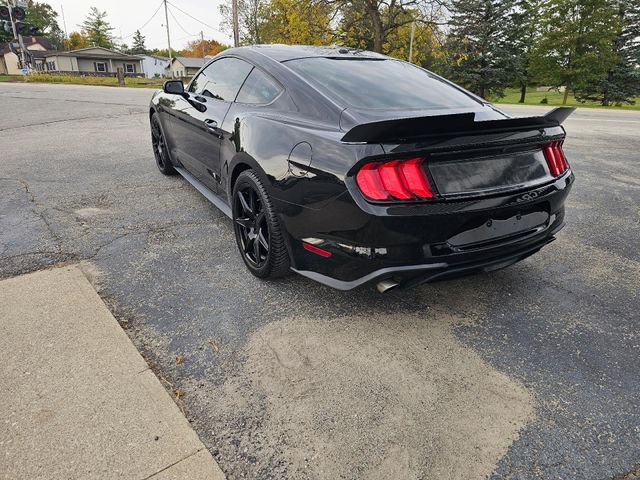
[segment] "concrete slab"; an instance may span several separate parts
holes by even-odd
[[[165,478],[224,479],[223,474],[180,411],[77,266],[67,266],[0,281],[0,350],[4,356],[0,379],[0,478],[58,479],[125,478],[130,479]]]

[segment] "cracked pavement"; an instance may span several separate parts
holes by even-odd
[[[567,207],[567,225],[556,241],[534,256],[502,271],[438,283],[382,296],[370,288],[348,293],[334,291],[296,276],[268,283],[251,277],[237,254],[230,222],[180,177],[163,177],[155,168],[150,146],[147,106],[151,90],[56,85],[0,84],[0,279],[62,263],[80,262],[87,276],[158,375],[181,394],[180,403],[197,432],[229,478],[381,478],[604,479],[623,478],[638,471],[640,460],[640,300],[640,113],[582,109],[567,120],[566,152],[577,176]],[[546,108],[509,106],[504,109],[519,115],[540,114]]]

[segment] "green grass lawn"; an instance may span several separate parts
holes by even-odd
[[[15,81],[19,82],[40,83],[52,83],[75,84],[87,85],[110,86],[118,86],[117,78],[113,77],[85,77],[69,75],[32,74],[27,76],[16,76],[0,75],[0,82]],[[125,86],[130,87],[155,88],[161,88],[164,80],[154,78],[150,79],[146,78],[125,78]]]
[[[533,88],[528,90],[525,100],[525,104],[530,105],[541,105],[562,106],[563,94],[556,91],[544,92],[538,92]],[[603,107],[599,102],[579,102],[570,94],[567,100],[567,106],[594,108],[619,109],[640,110],[640,97],[635,99],[636,103],[633,105],[626,104]],[[506,89],[504,97],[491,99],[493,103],[518,104],[521,92],[517,89]],[[547,97],[548,103],[541,103],[541,99]]]
[[[21,75],[15,76],[17,75],[6,75],[0,74],[0,82],[20,81],[23,81],[23,77]]]

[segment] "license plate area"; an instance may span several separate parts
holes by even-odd
[[[429,172],[441,197],[450,198],[484,195],[533,187],[552,180],[544,155],[540,149],[471,158],[459,158],[448,160],[439,160],[428,163]]]
[[[482,224],[471,227],[449,238],[447,244],[454,251],[465,251],[491,247],[504,243],[516,241],[536,234],[548,227],[550,216],[548,212],[539,210],[527,213],[517,213],[507,218],[488,218]]]

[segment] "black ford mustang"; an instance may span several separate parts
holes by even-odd
[[[564,202],[574,178],[561,147],[566,133],[560,124],[574,109],[556,109],[541,117],[512,118],[485,101],[442,78],[406,62],[362,50],[274,45],[237,48],[224,51],[204,66],[185,89],[181,81],[169,81],[152,99],[150,109],[153,148],[158,168],[165,174],[179,173],[232,219],[238,247],[248,269],[258,277],[278,277],[293,271],[344,291],[374,280],[380,290],[508,266],[542,249],[563,226]]]

